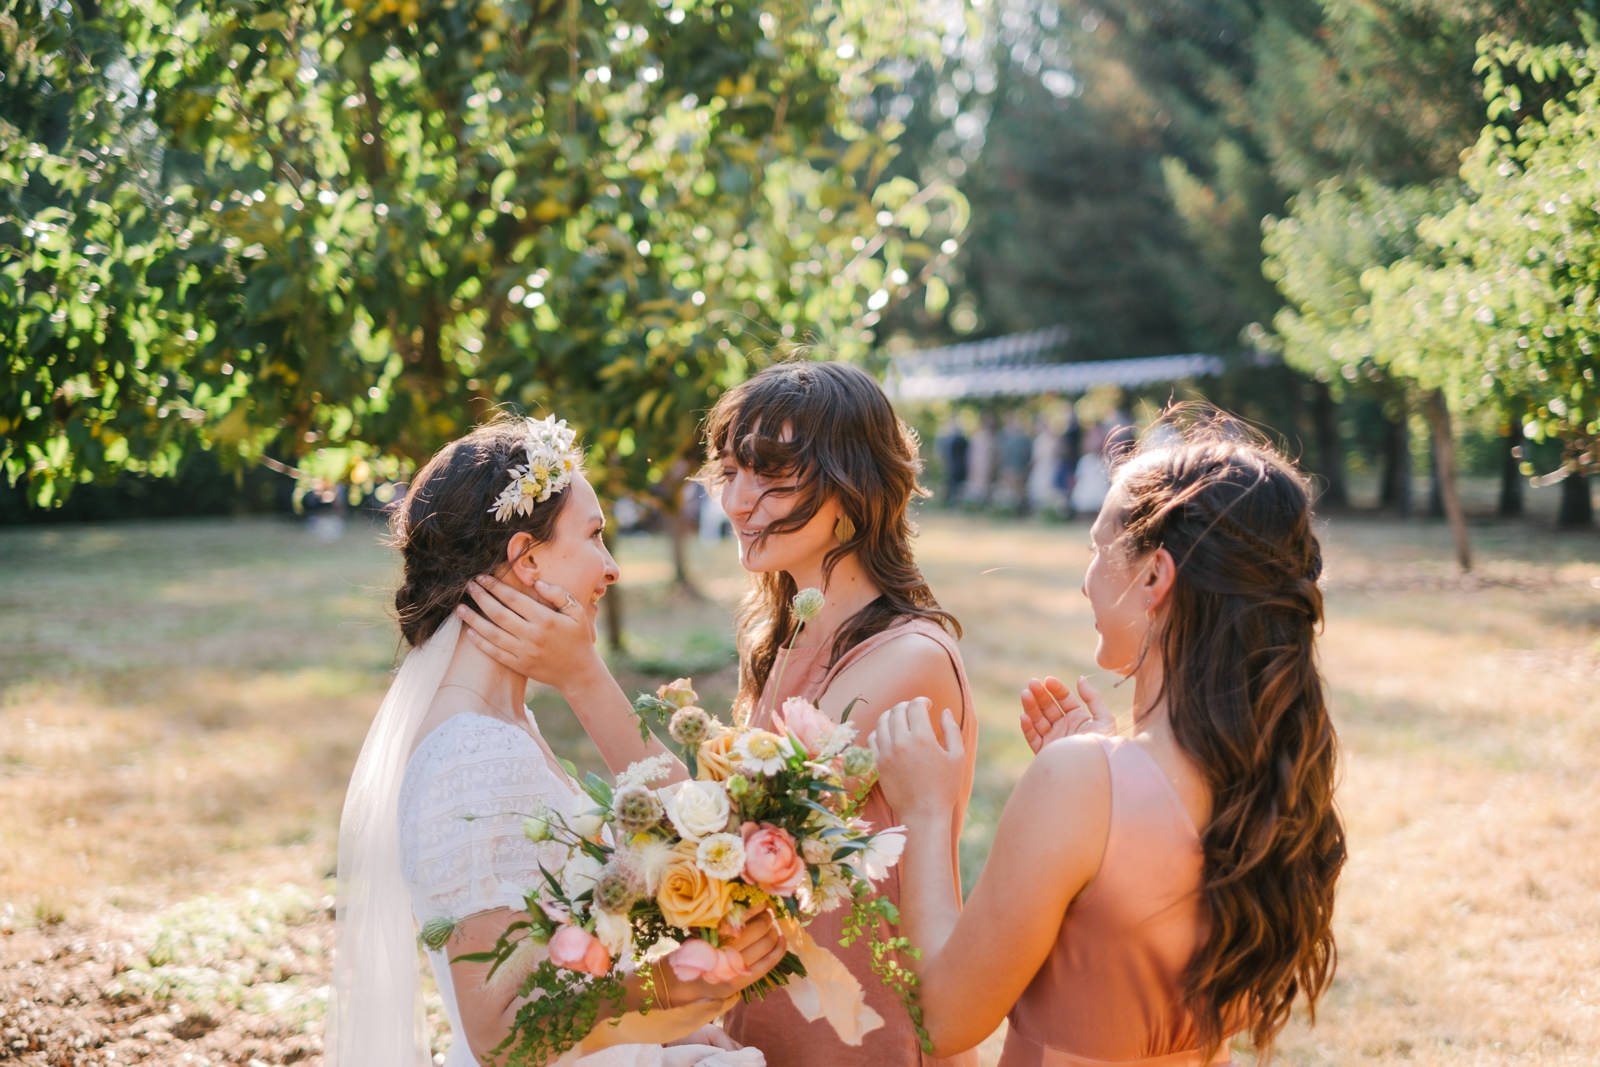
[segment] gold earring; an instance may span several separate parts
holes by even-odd
[[[848,515],[842,513],[834,526],[834,534],[840,544],[848,543],[856,534],[856,526]]]

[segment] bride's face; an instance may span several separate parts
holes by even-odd
[[[592,625],[597,613],[599,601],[619,576],[619,568],[602,539],[605,520],[595,491],[582,475],[575,475],[566,490],[569,497],[555,523],[551,541],[533,544],[527,551],[525,558],[537,567],[536,578],[564,588],[583,606]]]

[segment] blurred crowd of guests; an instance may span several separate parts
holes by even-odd
[[[945,506],[995,510],[1016,514],[1095,515],[1108,489],[1110,465],[1118,452],[1131,446],[1136,438],[1132,418],[1119,406],[1091,423],[1080,421],[1076,406],[1067,404],[1064,416],[1059,412],[1035,415],[1022,412],[951,413],[935,438],[936,472],[942,483],[941,501]]]

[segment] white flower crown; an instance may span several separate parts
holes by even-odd
[[[567,488],[581,461],[581,452],[573,448],[576,432],[552,415],[542,420],[526,419],[525,447],[527,463],[511,468],[512,481],[500,493],[490,509],[497,521],[506,522],[516,515],[527,516],[535,506]]]

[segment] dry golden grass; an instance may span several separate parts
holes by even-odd
[[[1339,517],[1325,527],[1329,619],[1321,654],[1346,752],[1341,800],[1353,850],[1339,899],[1340,974],[1313,1030],[1297,1018],[1279,1051],[1287,1064],[1590,1064],[1600,1059],[1600,764],[1600,536],[1555,536],[1538,523],[1477,527],[1478,569],[1468,581],[1454,576],[1442,527]],[[266,910],[257,937],[326,893],[344,781],[397,649],[386,611],[393,562],[361,522],[335,544],[318,543],[293,524],[254,520],[0,531],[0,924],[23,929],[91,921],[137,940],[213,924],[198,898],[248,901],[253,887],[297,887]],[[1092,671],[1093,631],[1079,590],[1087,527],[927,516],[919,551],[936,590],[968,627],[963,646],[985,725],[979,775],[962,854],[971,883],[1006,795],[1028,755],[1015,729],[1015,691],[1030,674]],[[694,549],[709,602],[672,595],[660,540],[626,537],[620,547],[636,658],[620,663],[627,685],[647,685],[680,668],[697,672],[714,700],[731,689],[728,608],[743,586],[728,544]],[[534,700],[555,744],[581,758],[578,730],[557,700]]]

